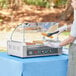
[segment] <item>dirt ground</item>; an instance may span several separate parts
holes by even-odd
[[[13,11],[15,10],[9,9],[4,9],[0,10],[0,14],[2,19],[4,20],[0,21],[0,30],[3,31],[9,31],[13,28],[17,26],[19,24],[26,22],[61,22],[59,21],[63,22],[60,20],[61,14],[64,10],[65,9],[59,8],[54,8],[54,9],[39,7],[40,6],[26,5],[22,7],[21,7],[17,10]]]

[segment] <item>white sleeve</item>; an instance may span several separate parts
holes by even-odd
[[[72,25],[70,35],[74,37],[76,37],[76,21],[74,21]]]

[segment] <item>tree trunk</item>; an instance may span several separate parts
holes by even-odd
[[[71,0],[68,0],[68,2],[66,6],[66,10],[61,14],[60,20],[66,21],[73,22],[73,18],[74,10],[71,5]]]

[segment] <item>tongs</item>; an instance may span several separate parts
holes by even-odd
[[[56,32],[48,33],[42,33],[42,35],[50,38],[53,38],[52,34],[53,35],[59,33],[59,31],[54,31]]]
[[[49,33],[48,32],[47,37],[49,37],[55,34],[59,33],[59,31],[54,31],[56,32]]]

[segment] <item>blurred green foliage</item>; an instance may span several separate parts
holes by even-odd
[[[34,5],[46,7],[50,7],[50,3],[46,0],[24,0],[25,3]]]
[[[8,4],[8,0],[0,0],[0,8],[7,8]]]
[[[56,2],[55,6],[60,7],[64,7],[67,3],[69,1],[65,0],[58,0],[58,2]]]
[[[30,4],[40,6],[46,7],[50,8],[51,6],[52,0],[22,0],[28,4]],[[65,5],[67,2],[67,0],[58,0],[57,3],[56,1],[54,5],[57,7],[61,7],[65,6]]]
[[[54,0],[22,0],[22,2],[32,5],[35,5],[45,7],[50,8],[51,6],[51,2]],[[9,5],[9,1],[13,1],[11,0],[0,0],[0,8],[7,8]],[[54,5],[57,7],[65,5],[67,2],[67,0],[58,0],[57,3],[56,1]]]

